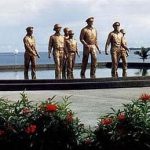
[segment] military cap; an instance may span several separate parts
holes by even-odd
[[[71,30],[69,30],[68,34],[70,35],[74,35],[74,32]]]
[[[120,32],[124,34],[126,33],[124,29],[120,29]]]
[[[91,17],[87,19],[86,22],[93,21],[94,21],[94,17]]]
[[[26,28],[26,31],[30,31],[33,30],[33,27],[30,26]]]
[[[63,30],[64,32],[69,30],[68,26],[67,28],[66,26]]]
[[[60,24],[55,24],[53,30],[54,30],[58,28],[62,28]]]
[[[113,26],[120,26],[120,23],[119,22],[115,22],[114,24],[113,22]]]

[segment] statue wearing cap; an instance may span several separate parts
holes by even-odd
[[[66,47],[65,50],[63,62],[62,74],[62,78],[65,79],[67,78],[67,60],[66,51]],[[64,34],[64,37],[65,41],[69,39],[69,36],[68,31],[69,33],[69,28],[67,27],[66,26],[63,30]]]
[[[66,40],[66,46],[67,60],[67,78],[70,79],[74,79],[73,71],[75,63],[76,53],[79,57],[77,46],[77,41],[73,38],[74,34],[75,33],[71,30],[69,30],[68,35],[69,33],[69,38],[70,39]]]
[[[26,31],[29,32],[34,29],[33,28],[33,27],[30,26],[26,28]]]
[[[55,24],[53,29],[55,32],[58,28],[62,28],[60,24]]]
[[[32,35],[33,33],[33,27],[27,27],[26,29],[27,33],[25,37],[23,38],[24,48],[25,46],[24,62],[24,77],[25,79],[29,79],[28,73],[29,67],[30,61],[31,63],[31,73],[32,79],[36,79],[36,57],[37,57],[41,58],[40,57],[37,51],[36,46],[36,42],[34,36]]]
[[[124,29],[120,29],[120,31],[123,35],[124,34],[126,33]]]
[[[86,20],[87,24],[87,26],[82,29],[80,35],[80,40],[83,45],[83,56],[81,70],[81,78],[85,78],[85,73],[88,61],[89,55],[91,55],[91,63],[90,76],[91,78],[95,78],[96,77],[95,72],[96,74],[97,58],[96,50],[98,50],[100,54],[100,52],[97,41],[97,32],[95,28],[93,27],[94,17],[91,17]]]
[[[112,64],[112,68],[111,73],[112,77],[117,78],[118,78],[118,74],[117,71],[118,67],[118,63],[119,57],[121,53],[121,47],[122,47],[127,50],[128,50],[127,46],[124,44],[123,35],[120,31],[120,24],[119,22],[115,22],[114,24],[113,22],[113,26],[114,30],[113,31],[109,33],[106,43],[105,48],[105,54],[108,55],[108,48],[110,44],[111,46],[110,52],[111,54]]]
[[[113,22],[113,27],[116,26],[120,26],[120,23],[119,22],[115,22],[114,24]]]
[[[91,17],[87,19],[86,22],[91,22],[89,21],[93,22],[94,21],[94,17]]]
[[[51,58],[51,53],[53,49],[53,54],[55,65],[55,78],[57,79],[61,79],[62,77],[62,70],[63,64],[64,54],[65,42],[64,35],[63,37],[60,33],[61,29],[62,28],[60,24],[55,24],[53,29],[55,32],[55,34],[51,36],[50,36],[49,40],[48,49],[48,57]]]
[[[121,46],[120,56],[119,54],[118,58],[118,62],[120,62],[120,58],[122,61],[122,76],[125,77],[127,76],[127,58],[129,54],[129,50],[126,49]],[[127,47],[127,42],[125,38],[125,30],[124,29],[120,29],[120,31],[123,35],[123,42],[126,47]]]

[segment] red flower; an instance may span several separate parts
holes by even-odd
[[[112,124],[113,121],[112,118],[105,118],[101,120],[101,124],[104,125],[108,125]]]
[[[124,121],[125,119],[125,113],[123,112],[121,113],[117,116],[117,117],[119,121]]]
[[[0,130],[0,136],[4,136],[5,135],[5,131],[4,130]]]
[[[143,102],[150,101],[150,95],[149,95],[145,93],[146,94],[142,94],[139,99],[143,101]]]
[[[32,124],[26,128],[25,131],[26,133],[30,134],[34,134],[36,132],[37,126],[33,124]]]
[[[54,112],[58,109],[57,105],[53,104],[47,104],[46,106],[46,110],[49,111]]]
[[[73,122],[73,116],[72,112],[68,112],[67,117],[66,115],[66,120],[69,122]]]

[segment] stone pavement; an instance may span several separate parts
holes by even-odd
[[[28,96],[29,100],[37,102],[42,101],[55,95],[56,95],[55,99],[53,100],[60,102],[62,101],[62,97],[68,96],[72,96],[69,99],[70,103],[71,101],[70,107],[75,113],[76,111],[76,115],[81,121],[83,123],[87,126],[96,127],[99,116],[111,111],[110,109],[111,107],[116,108],[121,108],[123,102],[124,103],[128,103],[132,100],[137,98],[143,93],[150,93],[150,87],[142,87],[140,88],[122,88],[106,89],[86,90],[50,90],[42,91],[27,91],[25,92]],[[23,91],[0,91],[0,97],[7,98],[8,100],[15,101],[19,100],[21,96],[20,93],[24,92]]]

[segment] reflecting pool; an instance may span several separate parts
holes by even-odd
[[[1,71],[0,74],[0,79],[24,79],[24,74],[23,70],[19,71],[15,71],[13,70],[11,71]],[[128,77],[137,76],[150,76],[150,69],[128,69],[127,71]],[[53,70],[37,70],[36,75],[37,75],[37,79],[54,79],[55,77],[55,71]],[[96,77],[98,78],[111,77],[111,69],[109,68],[97,68],[96,73]],[[74,78],[80,78],[80,69],[75,69],[74,72]],[[87,69],[86,72],[86,78],[90,78],[90,69]],[[118,72],[119,77],[122,77],[122,69],[120,68],[119,67]],[[29,76],[31,79],[31,73],[29,70]]]

